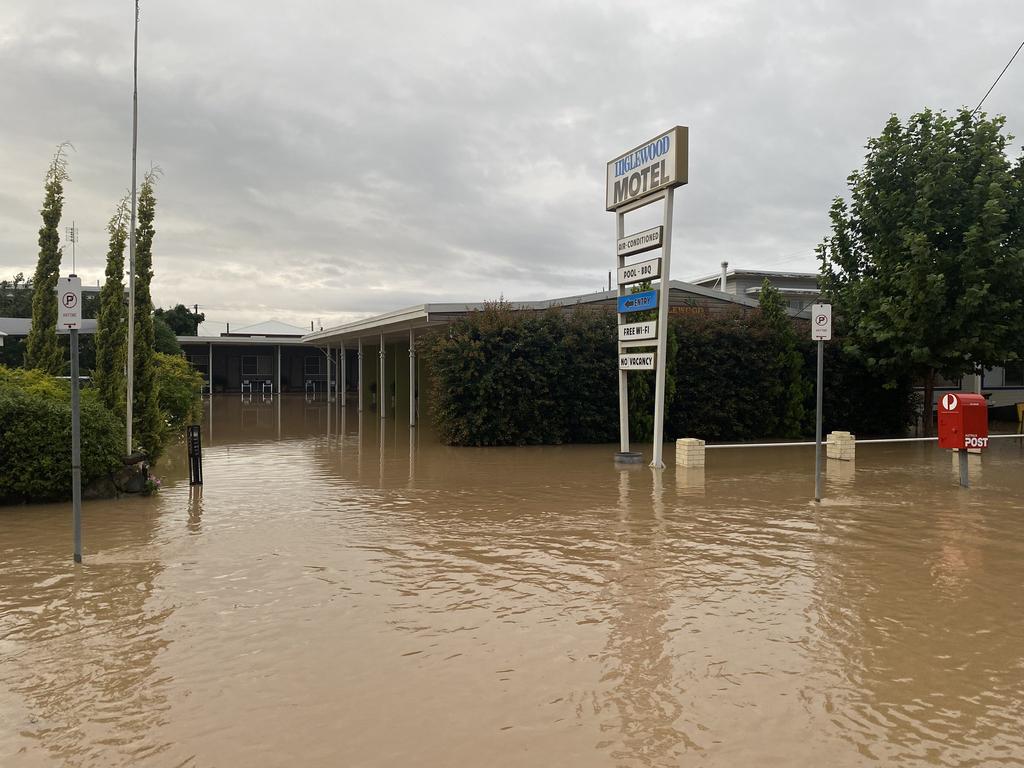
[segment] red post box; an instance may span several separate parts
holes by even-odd
[[[988,418],[987,403],[984,397],[978,393],[946,393],[939,401],[938,418],[939,447],[951,449],[984,448],[988,446]]]

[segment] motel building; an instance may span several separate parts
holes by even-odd
[[[336,397],[385,418],[400,417],[414,425],[420,416],[424,380],[416,359],[415,342],[420,335],[444,327],[466,315],[484,309],[484,302],[424,304],[392,311],[347,324],[314,331],[274,321],[236,329],[214,336],[177,338],[192,366],[204,376],[206,392],[262,395],[303,394],[309,397]],[[671,280],[669,315],[690,314],[712,315],[735,311],[756,310],[764,278],[781,291],[790,316],[808,319],[811,305],[819,296],[816,273],[731,269],[725,261],[720,272],[687,282]],[[1016,421],[1015,403],[1024,401],[1024,364],[986,370],[980,385],[991,406],[999,410],[999,417]],[[513,302],[513,306],[526,312],[559,308],[569,311],[581,305],[615,312],[617,292],[613,290],[530,302]],[[967,377],[961,382],[938,382],[935,398],[948,391],[978,387]],[[380,408],[380,392],[384,392],[384,406]]]
[[[176,337],[191,365],[205,378],[205,392],[276,395],[297,393],[312,396],[344,397],[361,410],[372,410],[384,418],[400,415],[415,424],[419,414],[424,380],[414,352],[418,336],[446,326],[470,313],[483,310],[485,302],[463,303],[424,304],[388,312],[340,326],[313,331],[273,321],[236,329],[214,336]],[[714,315],[737,310],[750,311],[760,306],[756,298],[734,295],[680,281],[671,281],[670,314]],[[541,311],[557,308],[567,311],[584,306],[616,312],[617,292],[613,290],[546,300],[512,303],[515,308],[525,311]]]

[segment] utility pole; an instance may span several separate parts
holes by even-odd
[[[132,435],[134,382],[134,332],[135,298],[134,290],[135,278],[136,226],[136,176],[138,121],[137,74],[138,66],[138,37],[139,1],[135,0],[134,50],[133,71],[133,124],[131,174],[131,202],[129,252],[129,301],[128,324],[127,359],[126,435],[127,455],[132,453]]]

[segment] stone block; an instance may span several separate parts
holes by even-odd
[[[693,438],[683,438],[676,441],[676,465],[680,467],[693,468],[705,466],[705,441]]]

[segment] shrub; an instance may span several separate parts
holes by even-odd
[[[155,356],[156,378],[159,405],[164,417],[166,428],[165,440],[171,436],[180,432],[183,427],[197,417],[203,380],[201,375],[191,367],[185,358],[179,355],[171,355],[157,352]]]
[[[573,311],[521,312],[500,301],[458,321],[444,331],[420,338],[420,354],[432,383],[429,409],[442,442],[457,445],[494,445],[575,442],[613,442],[618,436],[616,314],[584,307]],[[813,344],[784,317],[774,320],[765,313],[740,311],[717,317],[687,315],[671,318],[667,347],[665,440],[691,436],[718,442],[813,435],[815,361]],[[910,422],[912,397],[909,381],[891,390],[841,351],[839,343],[827,345],[824,419],[826,427],[870,434],[899,434]],[[630,428],[633,441],[650,441],[653,423],[654,373],[630,373]]]
[[[0,503],[59,501],[71,498],[71,414],[70,389],[67,384],[35,371],[12,370],[0,366],[0,457]],[[81,467],[83,487],[120,467],[125,436],[123,424],[99,401],[96,391],[86,389],[81,392]]]

